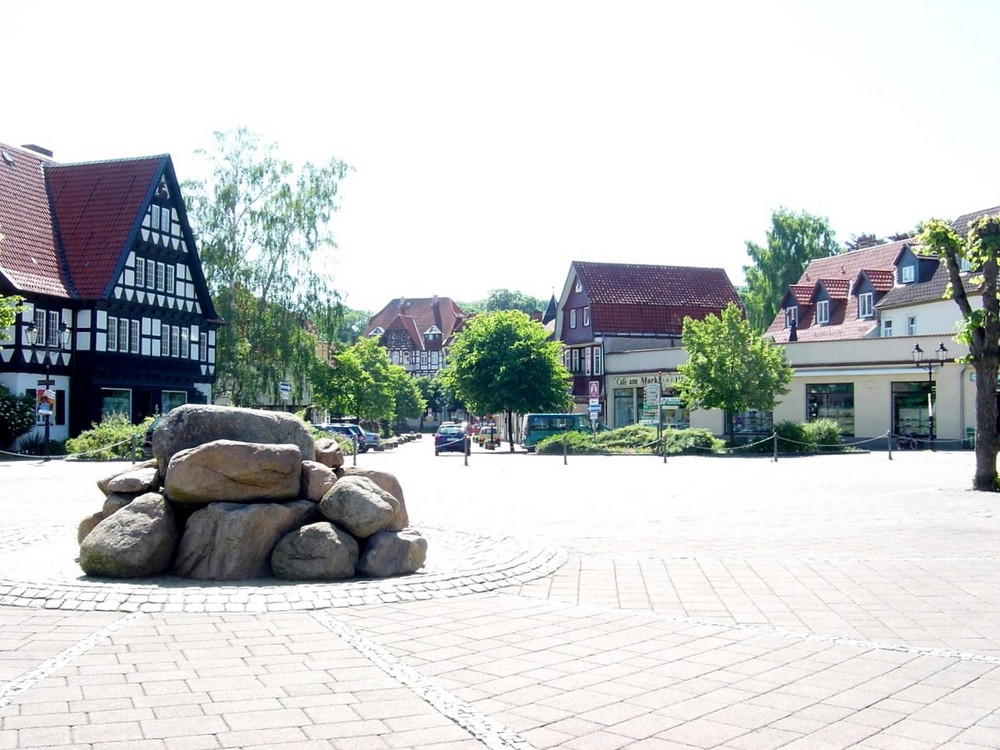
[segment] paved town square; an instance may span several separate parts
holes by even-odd
[[[1000,737],[1000,496],[968,491],[975,461],[972,452],[895,452],[779,459],[738,457],[553,457],[483,450],[435,457],[426,437],[388,452],[359,455],[357,465],[394,472],[403,486],[412,525],[429,539],[427,565],[416,575],[398,579],[296,584],[267,580],[205,585],[172,577],[127,581],[86,580],[74,562],[78,520],[99,509],[103,498],[94,481],[129,464],[0,461],[0,748],[58,748],[196,750],[201,748],[490,749],[843,748],[997,748]]]

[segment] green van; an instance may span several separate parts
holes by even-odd
[[[521,441],[522,447],[529,452],[534,451],[536,444],[544,438],[570,431],[590,432],[592,428],[588,413],[533,413],[525,415],[522,422]]]

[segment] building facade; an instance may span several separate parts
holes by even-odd
[[[172,161],[168,155],[59,165],[46,150],[0,144],[0,295],[21,295],[27,300],[0,351],[0,384],[17,393],[53,392],[54,410],[46,415],[53,439],[61,440],[81,432],[111,413],[125,414],[134,424],[149,414],[162,413],[185,402],[210,402],[215,373],[215,335],[220,325],[207,288]]]

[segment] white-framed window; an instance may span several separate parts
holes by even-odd
[[[603,375],[602,348],[599,346],[593,348],[593,356],[594,360],[593,371],[594,375]]]
[[[166,207],[163,207],[160,212],[160,230],[168,234],[170,232],[171,220],[170,209]]]
[[[122,318],[119,319],[118,334],[118,351],[126,354],[129,350],[129,320]]]
[[[129,338],[130,352],[134,354],[138,354],[140,350],[140,337],[139,320],[129,320],[130,329]]]
[[[166,357],[169,356],[170,348],[170,326],[162,323],[161,328],[161,341],[160,356]]]
[[[180,327],[180,356],[185,359],[190,359],[190,329],[186,326]]]
[[[798,310],[796,305],[785,309],[785,328],[789,329],[794,325],[798,325]]]
[[[859,318],[869,318],[873,316],[873,292],[868,292],[859,295],[858,300],[858,312]]]
[[[161,413],[165,414],[177,407],[187,403],[187,393],[184,391],[173,391],[163,390],[161,393]]]
[[[151,289],[155,289],[155,280],[156,264],[152,261],[148,261],[146,264],[146,280],[145,287]]]
[[[35,319],[35,329],[37,333],[36,342],[37,346],[46,346],[47,326],[47,316],[46,311],[36,308],[34,313]]]
[[[908,316],[907,321],[907,335],[912,336],[917,334],[917,320],[916,316]]]
[[[574,330],[577,326],[577,309],[570,309],[570,328]]]
[[[586,327],[590,326],[591,322],[590,310],[589,306],[583,307],[583,326]]]
[[[439,356],[439,352],[435,350],[430,352],[430,366],[433,368],[437,368],[439,364],[440,357]]]
[[[145,284],[145,258],[137,257],[135,261],[135,283],[136,287],[143,287]]]
[[[575,287],[574,285],[575,292],[579,293],[580,292],[582,291],[582,283],[578,277],[575,281]]]
[[[55,311],[48,311],[48,327],[47,336],[48,346],[55,348],[62,348],[59,326],[60,321],[59,316],[59,312]]]
[[[200,333],[199,338],[199,357],[200,361],[205,362],[208,360],[207,333]]]
[[[158,229],[159,225],[160,215],[160,207],[153,203],[150,207],[150,225],[152,229]]]
[[[589,347],[585,349],[585,353],[584,374],[588,376],[592,374],[592,348]]]
[[[107,333],[106,350],[110,352],[115,352],[118,348],[117,344],[118,338],[118,317],[109,316],[107,319]]]
[[[174,293],[175,289],[175,267],[169,264],[166,268],[166,291],[169,293]]]
[[[172,326],[170,334],[170,357],[180,357],[180,330],[178,326]]]
[[[158,262],[156,265],[156,291],[165,291],[165,264]]]
[[[914,265],[910,264],[901,267],[901,279],[904,284],[911,283],[915,280],[915,269]]]
[[[580,371],[580,351],[577,347],[571,350],[571,365],[570,372],[576,373]]]
[[[817,321],[821,326],[829,322],[829,300],[822,300],[817,302],[816,313],[817,311]]]
[[[892,319],[883,319],[882,324],[882,337],[891,337],[893,332],[893,323]]]

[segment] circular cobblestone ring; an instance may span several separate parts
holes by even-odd
[[[531,545],[512,537],[494,538],[445,529],[423,527],[418,530],[429,541],[426,566],[414,574],[393,578],[313,583],[289,582],[271,578],[232,582],[197,581],[173,576],[120,580],[90,578],[82,574],[76,562],[75,527],[51,527],[43,532],[36,528],[6,528],[0,543],[5,559],[0,576],[0,606],[11,606],[85,611],[202,612],[248,612],[310,610],[458,596],[516,585],[549,575],[565,563],[567,557],[561,550]]]

